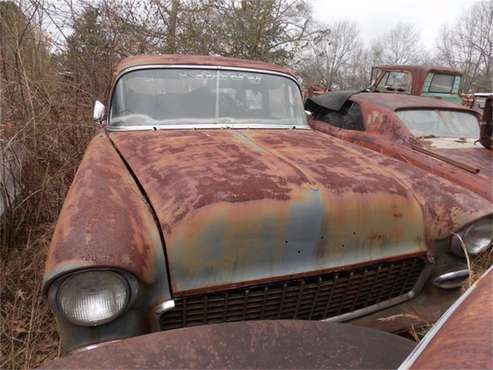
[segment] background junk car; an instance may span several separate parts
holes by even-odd
[[[400,65],[384,65],[372,68],[372,73],[370,87],[370,91],[389,93],[401,93],[442,99],[457,104],[462,104],[462,100],[459,94],[459,89],[462,75],[460,71],[451,68],[438,66]]]
[[[96,136],[89,145],[62,208],[49,250],[43,286],[57,320],[59,333],[65,350],[154,331],[229,321],[272,319],[350,320],[377,311],[413,299],[414,308],[427,317],[442,313],[453,293],[433,286],[428,278],[459,269],[463,265],[447,255],[448,246],[435,244],[455,231],[488,215],[491,210],[480,195],[415,167],[357,146],[311,128],[306,122],[300,87],[294,75],[287,69],[270,64],[222,57],[182,56],[130,57],[119,64],[113,79],[104,131]],[[104,120],[104,105],[96,103],[95,120]],[[435,201],[425,202],[433,193]],[[438,297],[438,304],[427,304]]]
[[[313,126],[327,133],[407,162],[453,182],[481,196],[491,205],[493,194],[490,187],[493,176],[493,152],[483,147],[480,142],[481,131],[477,113],[468,108],[438,100],[419,97],[390,94],[346,92],[336,92],[306,100],[306,109],[313,111],[314,119]]]
[[[455,229],[448,239],[453,252],[460,257],[464,255],[462,245],[464,241],[469,254],[475,256],[485,252],[491,246],[492,232],[493,193],[491,187],[493,168],[493,152],[480,145],[480,124],[476,113],[468,108],[441,101],[418,97],[390,94],[339,92],[325,95],[307,100],[305,106],[314,112],[314,120],[310,123],[313,127],[332,135],[378,152],[378,159],[382,154],[415,166],[447,181],[463,188],[463,194],[474,194],[483,198],[482,207],[489,210],[487,217],[481,217],[470,224]],[[435,195],[424,200],[426,205],[432,203],[437,199]],[[446,203],[453,210],[453,198]],[[491,125],[491,120],[482,124]]]

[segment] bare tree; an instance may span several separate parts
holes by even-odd
[[[310,42],[307,52],[303,56],[303,66],[301,69],[301,73],[307,83],[316,83],[331,89],[343,89],[351,86],[347,82],[348,72],[354,68],[353,63],[356,58],[363,50],[362,44],[359,38],[359,28],[355,23],[345,20],[328,25],[317,25],[317,28],[325,31]]]
[[[375,64],[410,64],[421,63],[426,56],[426,50],[422,44],[419,32],[414,25],[405,23],[399,23],[381,38],[373,42],[371,49],[371,53]]]
[[[463,82],[463,89],[467,91],[472,90],[481,89],[492,92],[493,88],[492,76],[493,72],[493,0],[487,0],[474,3],[469,9],[464,12],[453,26],[443,26],[439,35],[437,42],[437,62],[445,64],[458,69],[462,71],[464,75]]]

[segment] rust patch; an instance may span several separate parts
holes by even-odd
[[[371,158],[380,169],[386,171],[412,192],[425,212],[427,240],[434,240],[448,237],[451,231],[457,231],[465,225],[492,212],[493,195],[491,189],[491,182],[484,177],[472,174],[459,168],[412,150],[409,146],[399,143],[395,143],[379,134],[351,131],[335,128],[324,122],[314,120],[309,123],[315,129],[330,135],[338,137],[358,145],[366,158]]]
[[[347,150],[347,144],[311,130],[171,130],[111,133],[111,137],[138,177],[157,213],[165,235],[173,292],[178,292],[251,280],[313,271],[371,260],[426,251],[422,211],[412,192],[377,164],[361,155],[359,147]],[[368,237],[373,234],[381,236],[374,239]],[[403,215],[396,218],[395,213]]]
[[[105,134],[99,134],[90,143],[66,198],[55,229],[47,259],[44,281],[44,288],[57,276],[67,271],[87,267],[96,267],[107,266],[131,272],[142,281],[148,283],[165,280],[163,248],[160,239],[159,232],[146,202],[124,165]]]

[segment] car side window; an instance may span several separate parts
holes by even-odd
[[[348,101],[343,107],[340,111],[331,111],[323,116],[322,120],[336,127],[349,130],[364,131],[365,129],[362,115],[360,106],[354,102]]]

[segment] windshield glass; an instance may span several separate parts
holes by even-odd
[[[472,113],[454,111],[440,110],[404,110],[395,112],[403,122],[416,137],[427,137],[431,138],[435,137],[454,138],[479,138],[479,124],[477,119]]]
[[[224,126],[245,125],[245,126],[270,125],[291,127],[302,125],[306,126],[306,122],[301,94],[297,84],[289,78],[270,74],[228,70],[200,69],[148,69],[129,72],[119,79],[113,94],[110,117],[110,127],[127,126],[154,126],[216,124]]]
[[[391,72],[387,72],[385,76],[381,80],[377,88],[378,91],[391,90],[391,91],[396,90],[402,92],[409,91],[409,74],[406,72],[393,71]]]

